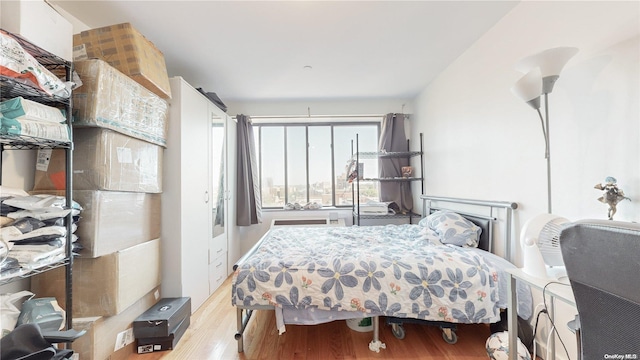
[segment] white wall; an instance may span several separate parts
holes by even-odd
[[[544,158],[544,142],[537,113],[510,93],[510,88],[522,75],[514,70],[513,64],[521,58],[545,49],[563,45],[580,47],[580,53],[569,62],[550,97],[553,212],[571,219],[606,217],[607,206],[597,201],[601,193],[593,187],[607,176],[616,176],[619,185],[632,200],[619,204],[615,220],[640,221],[640,171],[639,72],[640,33],[637,2],[523,2],[505,17],[418,96],[412,122],[414,141],[420,131],[425,133],[426,193],[434,195],[514,201],[520,204],[518,221],[523,222],[535,215],[546,212],[546,162]]]
[[[73,34],[75,34],[91,29],[91,28],[81,21],[70,14],[59,6],[59,5],[48,2],[53,8],[72,24],[73,30]],[[21,0],[24,1],[26,0]]]
[[[535,215],[547,212],[546,189],[546,162],[544,158],[544,142],[537,113],[510,93],[510,88],[522,75],[512,67],[521,58],[556,46],[575,46],[581,50],[566,66],[550,97],[550,125],[552,164],[552,195],[553,213],[575,220],[586,218],[606,218],[607,206],[595,200],[602,194],[593,187],[607,176],[616,176],[619,185],[632,200],[619,203],[615,220],[640,221],[640,114],[639,110],[640,50],[640,3],[603,1],[541,2],[525,1],[518,5],[451,65],[416,98],[413,120],[414,139],[420,131],[425,133],[425,191],[431,195],[517,202],[520,206],[515,219],[518,232],[524,222]],[[560,319],[562,333],[571,354],[575,359],[575,341],[565,329],[566,319]],[[559,346],[558,357],[566,357]]]

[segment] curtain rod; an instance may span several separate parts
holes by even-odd
[[[309,106],[307,109],[307,115],[293,115],[271,116],[248,116],[252,119],[292,119],[315,118],[360,118],[383,117],[387,114],[371,114],[349,115],[311,115],[311,110]],[[405,104],[402,104],[402,113],[392,113],[393,115],[402,114],[404,113]],[[409,118],[409,114],[404,114],[406,118]],[[237,120],[237,116],[233,117]]]

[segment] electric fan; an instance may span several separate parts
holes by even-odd
[[[560,216],[549,214],[541,214],[527,221],[523,227],[521,234],[521,243],[524,253],[524,264],[523,271],[529,275],[541,278],[554,278],[561,281],[566,275],[559,242],[559,236],[561,231],[570,221]]]

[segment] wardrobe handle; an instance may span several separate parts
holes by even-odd
[[[205,191],[204,195],[204,199],[205,203],[208,203],[209,201],[209,195],[208,191]]]

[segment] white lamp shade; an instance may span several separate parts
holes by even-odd
[[[525,75],[515,83],[511,90],[517,96],[527,103],[539,97],[542,93],[542,80],[541,73],[539,68],[534,68]]]
[[[578,49],[574,47],[558,47],[556,48],[548,49],[536,54],[527,57],[516,63],[516,69],[521,72],[525,73],[536,67],[540,68],[542,78],[550,76],[558,76],[566,64],[578,51]]]

